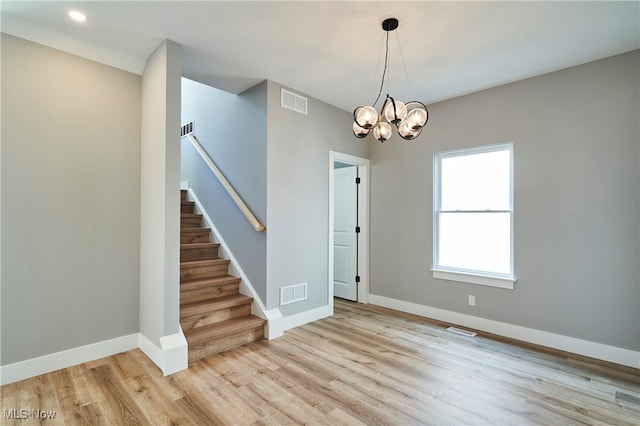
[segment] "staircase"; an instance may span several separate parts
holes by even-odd
[[[252,298],[239,293],[240,278],[228,275],[229,260],[218,258],[219,244],[210,242],[210,229],[202,227],[202,215],[194,213],[194,203],[187,200],[187,191],[181,190],[180,278],[181,295],[180,300],[180,322],[188,344],[188,354],[189,362],[264,338],[264,328],[266,321],[251,314]]]

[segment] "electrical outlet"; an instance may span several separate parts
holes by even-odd
[[[475,296],[473,295],[468,295],[468,304],[471,306],[475,306],[476,304]]]

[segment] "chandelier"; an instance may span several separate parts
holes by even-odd
[[[374,137],[382,143],[392,136],[392,123],[396,128],[399,136],[406,140],[413,140],[421,134],[423,126],[427,123],[429,116],[426,106],[418,101],[412,101],[405,103],[396,100],[387,94],[386,98],[379,113],[375,110],[375,106],[380,98],[384,84],[388,64],[389,42],[389,32],[398,28],[398,20],[394,18],[387,18],[382,23],[382,28],[386,33],[386,47],[384,68],[379,93],[372,106],[358,106],[354,111],[353,133],[358,138],[364,138],[373,130]]]

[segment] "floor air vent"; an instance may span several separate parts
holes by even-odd
[[[281,89],[281,106],[303,114],[307,114],[307,106],[308,100],[304,97],[284,89]]]
[[[447,332],[448,331],[455,334],[462,335],[468,337],[472,337],[476,336],[477,333],[461,329],[454,327],[451,327],[447,328]]]

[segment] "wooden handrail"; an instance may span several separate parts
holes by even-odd
[[[187,134],[186,136],[190,141],[203,159],[228,193],[253,227],[257,231],[261,232],[266,230],[265,226],[261,224],[242,199],[222,173],[220,170],[208,155],[199,142],[193,134]]]

